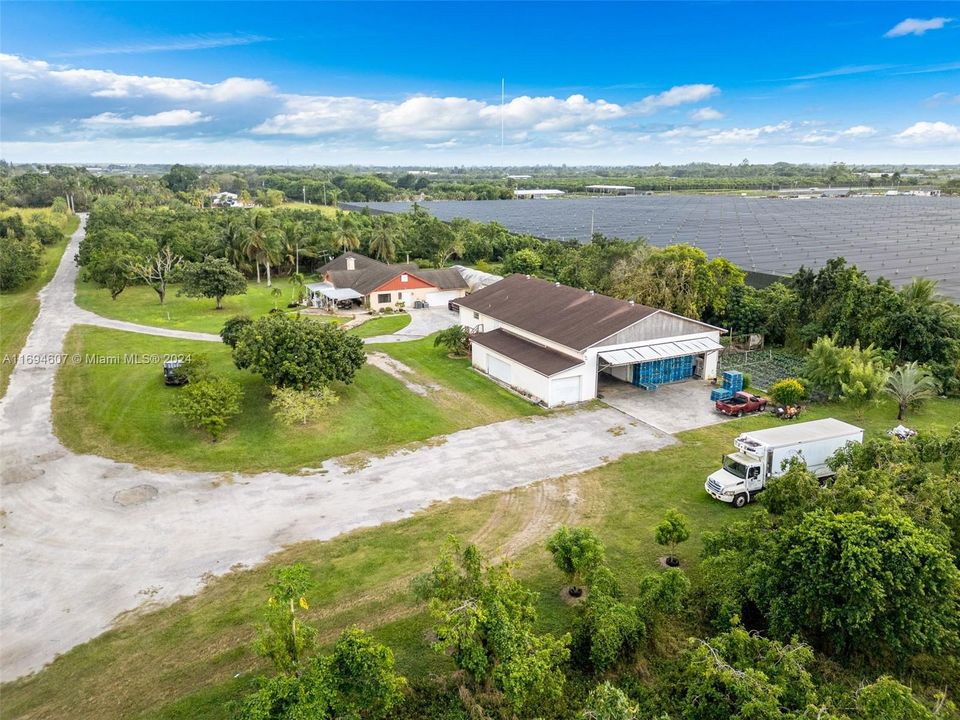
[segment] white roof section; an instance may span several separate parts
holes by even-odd
[[[589,185],[585,186],[586,189],[591,190],[636,190],[635,186],[617,185],[612,185],[598,184],[596,185]]]
[[[862,438],[863,429],[834,418],[825,418],[818,420],[800,423],[793,423],[762,430],[743,433],[737,440],[750,440],[768,446],[776,447],[789,444],[841,437],[860,434]]]
[[[460,265],[454,265],[453,268],[457,270],[464,279],[468,286],[471,292],[478,290],[493,284],[503,279],[502,276],[496,275]]]
[[[335,288],[329,283],[313,283],[306,286],[309,291],[313,293],[321,294],[328,298],[335,301],[352,299],[360,299],[364,296],[350,288]]]
[[[711,338],[698,338],[690,340],[671,341],[615,350],[599,352],[599,358],[610,366],[620,366],[713,351],[720,350],[722,345]]]
[[[557,196],[565,194],[564,191],[556,189],[525,189],[521,190],[519,189],[514,191],[514,195],[519,197],[528,196]]]

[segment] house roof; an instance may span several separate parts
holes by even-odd
[[[581,351],[659,311],[653,308],[526,276],[515,274],[457,301],[460,306],[488,315],[500,321],[570,348]]]
[[[471,336],[471,341],[507,357],[545,376],[551,376],[563,371],[583,364],[583,360],[537,344],[499,328],[492,331]]]
[[[440,269],[419,269],[409,271],[414,275],[442,290],[467,289],[469,285],[459,271],[453,268],[442,268]]]
[[[317,272],[322,275],[329,271],[347,270],[347,258],[353,258],[355,262],[354,267],[358,270],[366,267],[381,266],[387,265],[377,260],[355,252],[349,251],[343,253],[337,257],[318,268]]]

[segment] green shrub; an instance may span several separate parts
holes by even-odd
[[[232,348],[235,347],[242,331],[253,322],[249,316],[243,315],[239,315],[231,318],[226,321],[221,329],[220,334],[223,342]]]
[[[214,441],[221,435],[228,421],[240,412],[240,405],[243,393],[239,384],[221,377],[209,376],[187,385],[179,390],[173,404],[173,412],[194,428],[206,431]]]
[[[0,236],[0,290],[13,290],[36,278],[39,274],[41,267],[41,245],[30,237],[20,239],[10,236]]]
[[[796,405],[807,397],[807,389],[805,383],[801,380],[797,378],[786,378],[775,383],[770,387],[769,394],[772,400],[779,405]]]
[[[300,391],[291,388],[274,388],[270,407],[278,421],[287,426],[298,424],[305,425],[312,420],[316,421],[322,414],[323,410],[339,401],[338,395],[328,387],[324,386],[313,389]]]

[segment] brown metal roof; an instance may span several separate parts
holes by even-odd
[[[550,376],[579,365],[583,364],[583,360],[534,343],[501,329],[497,329],[492,331],[471,336],[471,341],[477,344],[510,358],[527,367],[545,376]]]
[[[656,312],[656,309],[563,285],[517,274],[505,278],[457,301],[460,306],[485,314],[505,323],[576,350],[583,350]]]
[[[442,268],[440,269],[423,269],[411,270],[410,273],[434,285],[442,290],[465,289],[469,287],[467,283],[459,271],[453,268]]]

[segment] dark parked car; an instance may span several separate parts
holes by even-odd
[[[720,412],[728,415],[740,417],[745,414],[764,410],[768,402],[767,399],[752,395],[742,391],[725,400],[717,400],[715,404],[716,410]]]

